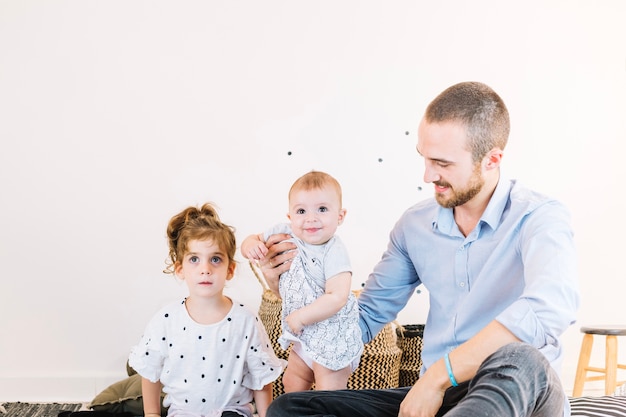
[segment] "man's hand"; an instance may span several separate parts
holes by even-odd
[[[297,253],[295,250],[297,246],[293,243],[286,240],[292,237],[287,234],[276,234],[269,237],[266,243],[268,250],[264,257],[259,263],[262,272],[270,288],[275,294],[279,295],[278,286],[278,282],[281,274],[288,271],[291,265],[291,262]]]
[[[399,417],[434,417],[442,405],[445,391],[435,386],[428,384],[428,382],[420,378],[407,394],[400,406]]]

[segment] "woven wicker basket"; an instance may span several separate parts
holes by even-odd
[[[380,389],[395,388],[399,386],[399,374],[402,351],[398,348],[393,330],[392,323],[387,323],[374,339],[364,345],[364,351],[361,357],[359,366],[350,377],[348,381],[348,389]]]
[[[399,373],[399,382],[400,386],[412,386],[419,378],[420,372],[422,365],[421,356],[421,352],[423,341],[423,336],[424,324],[410,324],[398,326],[396,330],[398,347],[402,350],[402,355]]]

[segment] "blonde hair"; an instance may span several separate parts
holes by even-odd
[[[236,241],[234,232],[234,228],[223,223],[221,221],[214,206],[209,203],[205,203],[201,208],[191,206],[172,217],[169,222],[167,228],[167,236],[169,244],[169,255],[166,261],[166,269],[162,272],[172,274],[176,266],[181,261],[188,249],[189,242],[192,240],[210,240],[228,255],[229,263],[235,263]]]
[[[316,189],[321,189],[328,186],[335,190],[339,199],[339,205],[342,206],[342,190],[338,181],[330,175],[324,172],[312,170],[299,178],[294,182],[289,191],[288,196],[290,199],[293,192],[302,190],[306,191]]]

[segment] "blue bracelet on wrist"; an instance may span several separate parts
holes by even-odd
[[[452,385],[452,386],[457,387],[458,385],[453,373],[448,353],[446,353],[444,357],[444,359],[449,378]]]

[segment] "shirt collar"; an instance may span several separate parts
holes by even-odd
[[[493,231],[497,228],[500,222],[508,201],[512,182],[505,178],[501,175],[495,190],[488,204],[478,223],[486,223]],[[453,231],[457,229],[454,219],[453,209],[439,206],[437,213],[433,219],[432,223],[433,229],[437,229],[443,233],[450,234],[454,233]]]
[[[480,221],[484,222],[490,226],[492,230],[498,229],[497,228],[501,222],[502,216],[509,200],[511,185],[511,181],[501,176],[495,190],[482,216]]]

